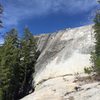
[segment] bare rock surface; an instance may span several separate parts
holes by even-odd
[[[94,49],[94,40],[95,42],[94,35],[94,31],[91,24],[90,26],[86,26],[70,29],[66,29],[55,33],[49,34],[43,34],[38,36],[38,50],[42,51],[37,61],[37,63],[35,67],[34,81],[33,82],[35,86],[35,92],[29,95],[22,99],[23,100],[100,100],[100,83],[92,80],[93,79],[88,79],[88,77],[85,73],[84,75],[84,68],[87,67],[91,66],[90,57],[91,51],[95,50]]]
[[[72,29],[68,29],[60,31],[56,33],[54,33],[47,35],[40,35],[39,41],[38,44],[38,48],[40,51],[42,50],[41,54],[38,60],[35,68],[36,70],[35,77],[34,82],[35,80],[35,84],[37,84],[41,81],[49,78],[63,75],[70,74],[83,73],[84,71],[84,67],[88,67],[91,66],[90,59],[90,54],[94,49],[94,31],[92,27],[92,25],[88,25],[90,26],[85,26]]]
[[[94,82],[96,81],[91,82],[87,82],[87,83],[79,81],[78,82],[74,82],[75,78],[74,76],[66,76],[62,77],[59,77],[47,80],[37,86],[35,92],[29,95],[22,99],[23,100],[100,100],[100,82]]]

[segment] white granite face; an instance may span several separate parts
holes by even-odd
[[[43,46],[42,52],[37,62],[36,68],[35,83],[36,84],[41,81],[45,79],[62,75],[69,74],[81,73],[84,72],[84,67],[89,67],[91,65],[90,60],[90,54],[92,50],[93,52],[94,46],[94,37],[93,39],[94,32],[92,26],[93,25],[88,25],[90,26],[85,26],[77,28],[60,31],[56,33],[54,33],[50,35],[41,35],[39,41],[39,47],[38,47],[40,50],[40,44],[42,48]]]
[[[85,79],[81,79],[81,82],[76,82],[76,77],[87,77],[85,73],[84,75],[84,68],[87,67],[91,66],[90,57],[91,51],[95,50],[94,49],[94,41],[95,43],[94,35],[94,31],[91,24],[90,26],[85,26],[77,28],[72,29],[68,29],[55,33],[48,35],[43,34],[43,35],[38,36],[38,50],[42,51],[39,57],[39,58],[35,67],[36,68],[36,72],[34,76],[35,88],[35,92],[29,95],[22,99],[23,100],[100,100],[100,83],[98,82],[91,82],[87,83]],[[75,87],[80,87],[78,91],[75,90]]]
[[[44,82],[36,88],[35,92],[29,95],[22,99],[20,100],[100,100],[100,82],[93,82],[87,83],[83,82],[85,83],[77,82],[75,84],[73,76],[63,76],[65,77],[61,77],[50,79]],[[76,91],[75,88],[78,87],[80,88]]]

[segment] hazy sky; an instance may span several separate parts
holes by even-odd
[[[81,26],[83,25],[87,25],[92,23],[94,22],[92,22],[95,10],[98,8],[98,4],[96,0],[0,0],[4,7],[4,12],[3,16],[4,28],[2,29],[0,29],[1,33],[3,33],[10,30],[12,27],[16,27],[19,31],[21,35],[21,33],[25,26],[28,26],[32,32],[33,34],[48,33],[56,31],[64,28],[75,27]]]

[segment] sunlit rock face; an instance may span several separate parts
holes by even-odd
[[[72,29],[68,29],[60,31],[56,33],[53,33],[49,35],[40,35],[40,37],[38,43],[38,49],[42,52],[37,62],[36,67],[35,82],[35,84],[38,84],[38,82],[42,81],[42,80],[58,76],[68,74],[82,73],[84,68],[85,67],[89,67],[91,65],[90,62],[90,54],[92,50],[93,52],[94,46],[94,40],[93,35],[94,37],[94,32],[92,26],[93,25],[88,25],[90,26],[85,26],[77,28]]]
[[[37,36],[38,38],[38,50],[42,52],[41,53],[37,61],[37,63],[35,67],[34,81],[33,82],[35,86],[35,92],[29,95],[22,99],[23,100],[100,100],[100,86],[99,82],[91,81],[86,81],[88,80],[84,78],[88,76],[85,74],[84,73],[84,68],[87,67],[91,66],[90,57],[91,51],[95,50],[94,49],[94,41],[95,43],[94,35],[94,31],[92,27],[94,25],[88,25],[90,26],[86,26],[70,29],[66,29],[55,33],[49,34],[44,34]],[[76,87],[79,87],[79,89],[76,89]]]

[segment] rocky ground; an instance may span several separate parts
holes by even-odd
[[[71,29],[66,29],[55,33],[49,34],[43,34],[39,36],[37,36],[38,40],[38,50],[42,52],[41,53],[37,61],[37,63],[35,67],[34,81],[33,81],[35,88],[35,89],[34,93],[31,94],[22,99],[23,100],[100,100],[100,82],[92,78],[85,74],[84,73],[84,68],[92,66],[91,65],[90,59],[91,55],[91,51],[95,50],[94,49],[94,41],[95,43],[94,35],[94,31],[92,27],[94,25],[88,25],[90,26],[85,26],[77,28]]]
[[[49,79],[43,81],[38,84],[37,85],[34,93],[31,94],[22,99],[23,100],[100,100],[100,82],[98,81],[96,81],[89,76],[85,75],[80,75],[82,76],[76,75],[63,75],[65,76],[56,77]]]

